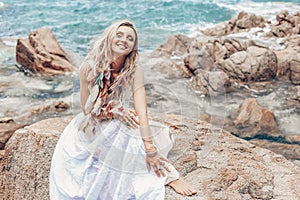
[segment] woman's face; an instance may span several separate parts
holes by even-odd
[[[117,30],[116,35],[113,36],[112,44],[112,48],[113,58],[116,59],[121,56],[125,56],[129,54],[133,49],[135,43],[136,37],[135,32],[131,27],[125,26],[120,26]]]

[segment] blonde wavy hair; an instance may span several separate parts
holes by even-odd
[[[98,74],[106,69],[110,69],[110,65],[113,60],[112,53],[112,42],[113,38],[116,34],[119,27],[124,26],[130,27],[134,30],[136,38],[135,43],[131,52],[126,56],[124,64],[120,72],[120,74],[114,83],[111,88],[112,89],[119,85],[121,79],[127,78],[131,79],[132,75],[135,70],[137,64],[138,48],[138,35],[134,24],[128,20],[121,20],[115,22],[105,29],[103,33],[95,40],[90,51],[88,53],[85,59],[89,64],[92,69],[87,71],[87,78],[89,82],[93,82]]]

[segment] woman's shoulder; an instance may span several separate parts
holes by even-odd
[[[143,76],[144,74],[144,69],[138,65],[137,64],[135,71],[135,76]]]
[[[90,60],[85,59],[82,63],[79,69],[80,73],[80,74],[84,75],[83,74],[87,75],[92,69],[91,65],[92,66],[90,62],[88,61]]]
[[[81,65],[79,69],[80,77],[82,80],[86,80],[87,82],[92,83],[95,79],[95,75],[93,67],[92,68],[93,64],[92,61],[87,60],[89,59],[85,59]]]

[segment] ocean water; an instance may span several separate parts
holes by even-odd
[[[291,83],[275,84],[262,95],[247,91],[240,91],[215,98],[202,96],[191,89],[188,80],[170,79],[161,74],[150,69],[153,64],[145,55],[166,41],[168,36],[177,33],[181,33],[194,36],[198,29],[203,29],[228,20],[234,17],[241,11],[252,13],[262,16],[269,20],[274,20],[277,14],[282,10],[288,10],[291,14],[300,11],[300,0],[277,1],[265,0],[261,1],[257,0],[158,0],[121,1],[113,0],[88,0],[84,1],[76,0],[69,1],[55,0],[0,0],[0,37],[7,45],[0,45],[0,82],[5,88],[0,90],[0,117],[11,116],[17,121],[31,123],[44,118],[64,115],[60,113],[48,113],[31,116],[30,111],[34,111],[42,105],[49,105],[55,101],[62,100],[71,104],[72,108],[63,114],[80,113],[79,90],[79,81],[77,75],[66,75],[53,78],[37,77],[29,77],[18,71],[15,65],[15,38],[26,38],[31,31],[41,27],[50,27],[62,46],[82,56],[86,55],[87,49],[93,39],[115,20],[124,19],[129,19],[135,23],[138,29],[141,58],[141,65],[146,69],[145,73],[148,83],[147,97],[148,107],[150,111],[185,115],[197,118],[200,114],[207,113],[225,117],[238,108],[245,98],[253,97],[257,98],[260,104],[274,112],[282,134],[299,134],[299,112],[294,105],[287,105],[286,99],[292,92],[287,91]],[[211,123],[219,126],[220,121],[212,119]]]
[[[244,11],[258,14],[268,18],[275,17],[275,14],[284,9],[293,12],[300,10],[300,0],[279,1],[255,0],[251,1],[247,0],[153,0],[108,0],[91,0],[87,1],[75,0],[70,1],[54,0],[0,0],[0,38],[13,37],[26,37],[30,31],[34,30],[40,27],[50,27],[58,39],[62,46],[82,55],[86,54],[87,49],[93,38],[102,32],[104,28],[111,24],[113,21],[121,19],[131,19],[136,25],[138,30],[140,43],[140,52],[152,50],[165,41],[168,36],[175,33],[191,34],[195,29],[208,27],[230,19],[235,16],[240,11]]]

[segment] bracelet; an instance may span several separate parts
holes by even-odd
[[[156,150],[152,152],[146,152],[146,155],[149,157],[155,157],[157,155],[157,151]]]
[[[157,154],[157,149],[155,145],[154,148],[155,150],[151,152],[146,152],[146,155],[149,157],[155,157]]]
[[[143,138],[142,137],[142,141],[145,142],[153,143],[153,140],[151,139],[148,140]]]

